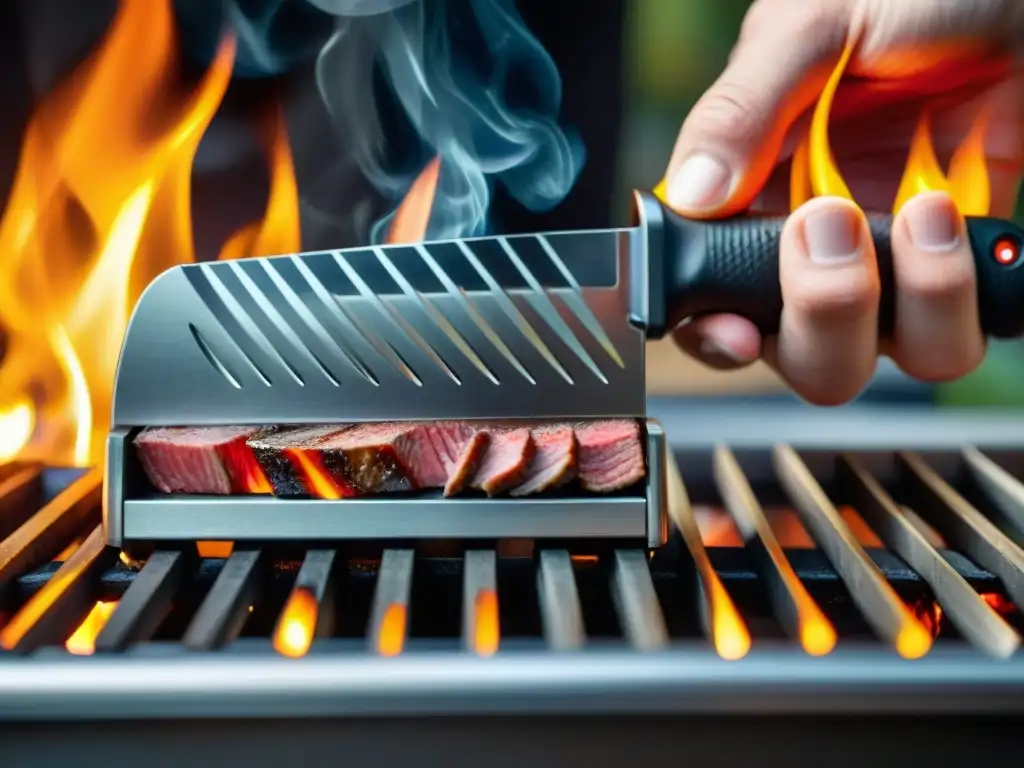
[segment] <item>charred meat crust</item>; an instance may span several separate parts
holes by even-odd
[[[284,426],[250,438],[247,442],[273,490],[274,496],[312,495],[307,483],[306,474],[296,463],[290,451],[315,449],[316,444],[349,428],[349,425]]]

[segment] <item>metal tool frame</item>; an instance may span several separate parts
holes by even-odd
[[[108,545],[122,547],[132,544],[195,540],[247,542],[302,542],[360,540],[473,539],[599,539],[641,542],[652,550],[667,542],[668,524],[665,433],[656,421],[647,419],[645,432],[647,476],[640,489],[619,494],[574,496],[540,496],[520,498],[444,498],[437,492],[371,496],[338,500],[249,496],[179,496],[154,493],[146,484],[131,448],[131,431],[115,429],[108,438],[104,504],[104,527]]]
[[[638,540],[655,549],[667,540],[664,431],[646,418],[645,331],[649,319],[647,239],[650,201],[637,197],[636,228],[445,241],[408,246],[385,246],[177,266],[161,274],[143,293],[128,325],[116,374],[104,493],[104,525],[109,545],[196,540],[311,542],[354,539],[505,538],[561,538]],[[147,426],[250,424],[309,424],[431,419],[584,419],[637,417],[645,423],[648,472],[644,488],[625,494],[494,499],[384,496],[337,501],[256,497],[174,497],[149,494],[130,444],[136,429]]]

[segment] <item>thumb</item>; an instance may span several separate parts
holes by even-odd
[[[775,166],[783,142],[790,127],[819,94],[844,44],[850,19],[844,3],[782,3],[760,0],[748,13],[740,39],[724,72],[692,109],[682,127],[666,174],[665,201],[679,213],[695,218],[732,215],[746,208],[764,185]]]

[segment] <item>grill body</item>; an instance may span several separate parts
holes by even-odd
[[[11,765],[63,759],[78,765],[109,764],[111,743],[156,765],[244,760],[253,765],[278,764],[289,755],[334,753],[390,765],[416,760],[451,765],[518,764],[602,764],[620,758],[678,759],[680,752],[707,765],[737,765],[765,759],[820,765],[822,753],[838,764],[970,764],[984,750],[986,764],[1004,764],[1024,709],[1024,664],[1019,653],[993,659],[992,648],[958,628],[946,585],[936,590],[921,573],[884,545],[862,544],[872,566],[905,609],[922,621],[944,600],[953,611],[940,614],[931,650],[919,660],[901,659],[885,629],[885,603],[866,600],[860,574],[836,558],[834,546],[812,530],[813,546],[791,546],[779,532],[787,564],[839,635],[835,650],[817,659],[809,655],[792,629],[757,541],[718,542],[706,527],[699,547],[678,527],[652,558],[638,543],[586,540],[449,542],[347,541],[328,549],[239,547],[229,559],[198,559],[192,547],[167,544],[128,564],[103,543],[100,515],[102,478],[97,472],[10,467],[0,472],[0,507],[22,513],[22,523],[8,519],[0,554],[3,620],[0,630],[0,733]],[[853,457],[892,499],[943,530],[935,551],[975,596],[984,596],[1014,634],[1022,629],[1011,565],[992,559],[977,521],[959,531],[948,514],[966,503],[1007,538],[1007,556],[1017,548],[1011,501],[1021,469],[1013,420],[925,416],[881,414],[870,431],[871,411],[827,417],[847,421],[849,437],[829,428],[815,440],[791,440],[812,481],[839,510],[852,502],[841,471],[844,453]],[[709,437],[730,434],[732,418],[748,418],[748,437],[731,451],[755,499],[776,528],[786,514],[810,524],[773,456],[769,441],[791,439],[779,423],[802,429],[795,413],[764,412],[758,420],[739,408],[686,412],[654,404],[684,482],[690,513],[711,510],[723,520],[737,510]],[[274,644],[298,592],[317,606],[310,650],[301,658],[286,658]],[[62,646],[97,601],[117,602],[87,657],[70,655]],[[725,661],[715,623],[732,609],[753,640],[749,652],[739,661]],[[404,641],[397,656],[385,653],[389,605],[405,605]],[[481,630],[490,615],[478,596],[493,590],[500,648],[492,655]],[[934,476],[922,486],[921,469],[900,456],[917,455]],[[1003,469],[999,476],[973,456],[970,445]],[[936,478],[956,496],[928,496]],[[715,600],[708,576],[723,588],[729,601]]]

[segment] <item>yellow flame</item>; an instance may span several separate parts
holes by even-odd
[[[279,654],[292,658],[299,658],[307,653],[312,643],[318,617],[318,604],[315,598],[308,590],[300,588],[295,590],[290,596],[283,610],[274,633],[273,646]]]
[[[828,621],[822,617],[813,617],[801,623],[799,628],[801,645],[810,656],[823,656],[829,654],[834,649],[838,639],[836,631]]]
[[[195,85],[184,81],[172,0],[121,0],[111,25],[96,50],[44,99],[26,125],[14,182],[0,224],[0,326],[7,337],[0,372],[0,462],[18,457],[41,458],[56,464],[88,465],[98,460],[108,430],[116,363],[127,321],[137,297],[159,273],[176,264],[194,261],[191,188],[194,154],[226,92],[235,61],[236,41],[232,34],[222,40],[209,67]],[[298,191],[281,105],[276,99],[261,126],[270,170],[270,190],[263,218],[234,234],[222,248],[221,259],[300,251]]]
[[[985,141],[989,111],[983,108],[978,114],[969,132],[952,157],[947,177],[938,160],[932,143],[930,114],[926,111],[921,117],[913,134],[901,180],[893,203],[892,212],[896,214],[911,197],[928,191],[943,191],[948,193],[964,215],[987,215],[990,207],[990,186],[985,155]],[[815,107],[808,135],[796,150],[792,161],[790,183],[790,200],[792,211],[814,196],[828,195],[854,199],[837,166],[828,138],[829,118],[834,98],[854,47],[852,42],[844,50]]]
[[[908,152],[906,163],[892,208],[894,214],[913,196],[927,191],[943,191],[948,193],[964,215],[984,216],[990,212],[991,192],[985,153],[985,141],[989,120],[989,108],[980,110],[971,128],[951,159],[947,174],[943,171],[933,148],[929,113],[925,112],[916,127]],[[829,140],[829,120],[836,94],[856,44],[855,40],[846,46],[825,85],[814,108],[808,133],[798,145],[791,160],[790,179],[790,209],[795,210],[815,196],[836,196],[854,200],[853,196],[837,165]],[[662,202],[666,202],[667,181],[663,179],[654,189],[654,193]]]
[[[171,0],[123,1],[100,47],[35,110],[25,131],[16,176],[0,226],[0,319],[11,341],[0,374],[0,411],[7,412],[29,392],[39,393],[37,426],[45,422],[47,445],[37,447],[52,461],[86,466],[100,454],[107,428],[117,356],[132,304],[142,287],[170,262],[192,261],[188,181],[196,148],[227,87],[236,53],[233,38],[222,43],[207,73],[192,93],[182,93],[178,79],[178,48]]]
[[[107,602],[99,601],[92,608],[78,627],[65,643],[66,651],[76,655],[91,655],[95,650],[95,640],[117,606],[117,602]]]
[[[275,102],[273,110],[262,121],[262,137],[270,171],[270,188],[264,216],[235,233],[224,245],[219,255],[221,260],[255,256],[297,253],[301,248],[301,234],[299,224],[299,198],[293,158],[288,141],[283,108],[279,102]]]
[[[491,656],[498,651],[500,643],[500,626],[497,593],[492,589],[485,588],[480,590],[475,597],[474,606],[473,648],[476,653],[482,656]]]
[[[749,631],[733,605],[723,585],[717,580],[709,583],[711,587],[709,597],[712,620],[711,632],[713,645],[718,655],[724,660],[731,661],[742,659],[750,650],[752,641]]]
[[[15,458],[31,438],[35,425],[35,413],[32,402],[26,397],[22,397],[6,410],[0,413],[0,464],[5,463]]]
[[[378,651],[381,655],[389,657],[399,655],[403,650],[406,634],[407,611],[405,605],[395,603],[388,606],[382,619],[377,643]]]
[[[915,620],[910,620],[899,632],[896,639],[896,651],[903,658],[911,660],[921,658],[929,652],[933,643],[932,635],[921,623]]]

